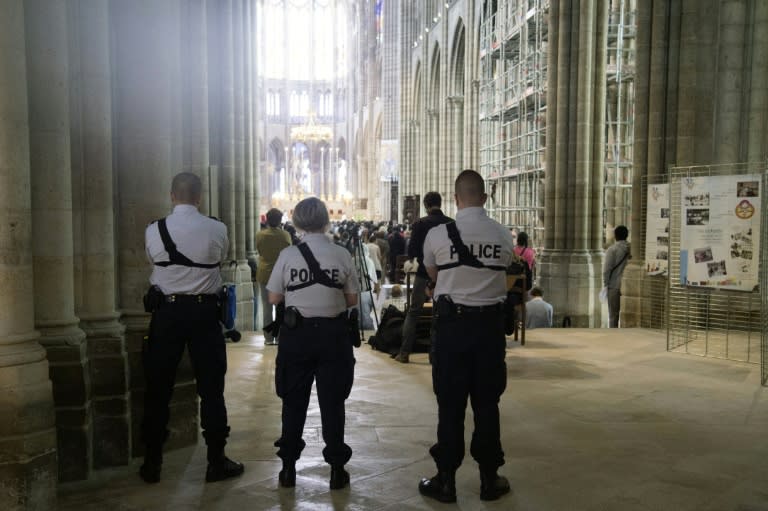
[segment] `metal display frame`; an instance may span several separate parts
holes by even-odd
[[[641,280],[640,327],[662,331],[667,329],[668,295],[668,286],[669,266],[665,275],[649,275],[645,274]],[[648,204],[648,186],[669,183],[668,174],[660,174],[651,176],[642,176],[641,183],[643,192],[641,199],[641,230],[639,239],[643,242],[642,249],[643,263],[648,259],[645,242],[647,234]]]
[[[765,246],[768,241],[768,202],[764,205],[761,212],[758,289],[750,292],[711,288],[699,288],[680,285],[680,253],[682,202],[682,179],[691,177],[735,176],[749,174],[760,174],[763,198],[768,181],[768,162],[749,163],[671,167],[667,175],[670,186],[670,243],[667,288],[667,350],[699,356],[731,360],[761,365],[761,381],[764,386],[768,380],[768,302],[766,298],[768,253]]]

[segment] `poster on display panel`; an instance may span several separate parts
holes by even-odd
[[[648,185],[646,229],[645,262],[646,274],[651,275],[666,275],[668,269],[669,247],[669,187],[668,183]]]
[[[761,205],[761,175],[750,175],[695,177],[681,178],[681,200],[680,281],[682,285],[748,291],[755,289],[758,284]]]

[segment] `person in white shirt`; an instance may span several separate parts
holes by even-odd
[[[461,464],[465,453],[464,417],[468,399],[473,409],[474,425],[470,453],[480,465],[480,500],[495,500],[510,492],[510,482],[496,471],[505,464],[500,435],[499,401],[507,382],[505,328],[506,270],[514,258],[511,233],[503,226],[488,216],[484,208],[487,198],[483,178],[474,170],[463,170],[455,180],[455,198],[457,210],[454,222],[438,225],[429,230],[423,245],[423,264],[431,281],[426,288],[432,290],[435,300],[433,307],[433,342],[430,355],[433,384],[438,406],[437,443],[429,450],[439,470],[435,477],[422,479],[418,487],[421,494],[443,502],[456,502],[455,472]]]
[[[280,252],[267,286],[271,304],[285,303],[285,311],[280,333],[275,371],[276,394],[282,399],[282,435],[274,445],[279,448],[277,455],[282,459],[283,467],[278,476],[280,487],[296,486],[296,464],[306,444],[302,438],[312,388],[315,381],[320,410],[324,443],[323,458],[331,465],[330,490],[337,490],[349,485],[349,474],[344,467],[352,455],[352,449],[345,442],[345,403],[353,385],[355,360],[347,310],[358,303],[359,283],[354,263],[348,250],[331,243],[325,235],[329,226],[329,215],[325,204],[314,196],[298,202],[293,211],[293,221],[297,229],[305,233],[300,244],[286,248]],[[354,327],[353,336],[359,336]]]
[[[145,306],[152,315],[143,355],[146,384],[142,438],[145,445],[145,459],[139,474],[146,483],[159,483],[162,463],[162,447],[168,436],[169,405],[175,381],[176,369],[186,348],[189,352],[200,398],[201,425],[207,445],[208,466],[205,481],[213,482],[243,474],[244,466],[224,456],[224,448],[229,432],[224,396],[225,375],[227,365],[225,341],[220,323],[220,294],[222,287],[220,264],[227,257],[228,245],[227,225],[199,213],[198,208],[202,194],[202,182],[196,174],[184,172],[174,176],[171,189],[171,199],[174,206],[172,214],[149,225],[145,232],[146,254],[153,268],[150,278],[151,287],[145,299]]]
[[[531,300],[526,303],[526,329],[543,328],[551,328],[553,323],[553,309],[552,305],[543,300],[543,293],[540,287],[533,287],[530,292]]]

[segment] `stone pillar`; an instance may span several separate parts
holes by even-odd
[[[550,291],[558,322],[564,316],[570,316],[574,326],[587,327],[600,325],[601,309],[597,296],[602,283],[601,208],[603,169],[605,104],[605,70],[608,2],[604,0],[590,0],[579,2],[568,0],[554,1],[550,5],[550,53],[548,69],[548,104],[555,108],[548,108],[547,173],[546,208],[547,212],[545,250],[540,261],[542,286]]]
[[[753,21],[753,28],[751,45],[752,57],[748,129],[748,135],[747,160],[751,162],[764,161],[768,160],[768,2],[754,2]]]
[[[690,51],[680,46],[680,33],[676,31],[674,53],[671,47],[670,30],[680,25],[680,10],[672,11],[672,4],[667,0],[656,0],[652,2],[640,2],[637,11],[637,64],[635,104],[635,138],[633,158],[632,222],[629,226],[631,255],[623,276],[622,289],[621,326],[630,327],[640,326],[641,320],[641,301],[654,298],[642,295],[646,279],[643,257],[645,241],[640,235],[643,223],[641,206],[646,190],[642,185],[643,177],[664,174],[676,151],[678,121],[677,94],[679,64],[677,59],[683,51]],[[687,90],[690,82],[695,82],[695,69],[693,76],[681,75],[682,87]],[[690,61],[685,60],[679,65],[688,66]],[[689,121],[684,114],[683,122]],[[612,232],[608,237],[612,240]]]
[[[77,0],[69,4],[70,34],[70,91],[73,194],[75,198],[76,282],[76,312],[87,335],[93,409],[93,468],[128,464],[130,460],[130,431],[127,354],[125,349],[124,326],[118,321],[119,315],[116,308],[112,154],[111,66],[110,62],[109,5],[99,0]]]
[[[235,120],[234,75],[233,18],[234,14],[232,0],[225,0],[219,4],[218,15],[218,30],[216,34],[219,41],[219,54],[215,57],[219,60],[220,82],[218,93],[219,111],[218,119],[219,141],[219,182],[221,201],[220,207],[221,219],[227,226],[230,245],[228,255],[228,261],[236,260],[237,234],[236,224],[235,153]],[[231,271],[227,264],[224,273],[225,280],[235,281],[234,267]]]
[[[35,271],[35,323],[41,334],[40,341],[46,349],[53,383],[59,457],[59,481],[67,481],[87,478],[91,465],[91,419],[90,384],[84,332],[78,326],[79,320],[74,313],[74,277],[71,168],[70,163],[67,19],[66,4],[62,1],[29,0],[25,4],[29,106],[30,158],[32,182],[33,259]]]
[[[55,419],[49,368],[44,349],[36,342],[40,335],[34,330],[33,265],[28,116],[25,56],[24,7],[22,0],[12,0],[0,3],[0,116],[0,217],[4,219],[0,232],[0,339],[0,453],[0,479],[3,489],[0,493],[0,508],[12,511],[32,510],[41,511],[55,508],[57,472]]]
[[[744,50],[746,27],[746,2],[742,0],[721,0],[720,7],[718,32],[717,85],[714,144],[715,148],[714,163],[734,163],[741,162],[745,153],[742,149],[746,136],[742,129],[742,123],[744,83]],[[766,51],[762,47],[756,51]]]
[[[182,96],[183,106],[182,110],[183,142],[181,170],[194,173],[201,177],[203,184],[203,195],[200,208],[201,213],[210,214],[210,203],[211,187],[209,169],[210,164],[209,149],[210,144],[209,136],[208,57],[208,38],[206,0],[182,0],[181,9],[183,32],[183,43],[181,47]]]
[[[119,304],[126,329],[126,345],[129,354],[133,456],[143,454],[143,444],[140,437],[140,425],[143,414],[144,379],[141,358],[142,344],[147,331],[149,317],[143,310],[142,297],[147,288],[151,268],[145,254],[144,232],[149,223],[168,214],[171,210],[170,193],[171,178],[182,165],[182,133],[179,108],[181,35],[179,23],[181,18],[179,1],[132,0],[131,2],[115,1],[111,3],[111,21],[113,29],[113,83],[115,127],[114,158],[119,212],[118,223],[119,277]],[[177,382],[171,404],[169,447],[194,444],[198,437],[197,398],[190,365],[185,357],[177,373]]]

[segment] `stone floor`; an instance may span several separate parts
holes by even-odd
[[[477,466],[468,456],[457,475],[458,505],[438,504],[418,495],[417,478],[435,472],[427,450],[435,438],[436,408],[426,355],[417,355],[405,366],[365,347],[357,350],[356,382],[347,406],[347,438],[355,453],[348,467],[352,477],[351,488],[329,492],[328,467],[322,462],[319,409],[313,397],[304,436],[308,446],[298,466],[297,488],[279,490],[276,476],[280,465],[272,445],[280,430],[280,403],[273,391],[274,347],[263,345],[263,337],[252,335],[230,348],[227,398],[233,432],[228,449],[230,456],[246,463],[243,477],[222,483],[204,484],[205,452],[203,444],[167,454],[161,484],[145,486],[137,477],[138,460],[132,466],[100,472],[89,481],[61,487],[60,510],[97,510],[212,509],[233,510],[411,510],[422,509],[575,510],[768,511],[768,393],[759,384],[759,366],[665,352],[665,335],[654,331],[554,329],[529,331],[526,347],[510,342],[507,358],[509,381],[502,403],[502,441],[508,461],[501,471],[512,481],[515,493],[493,503],[480,502]]]

